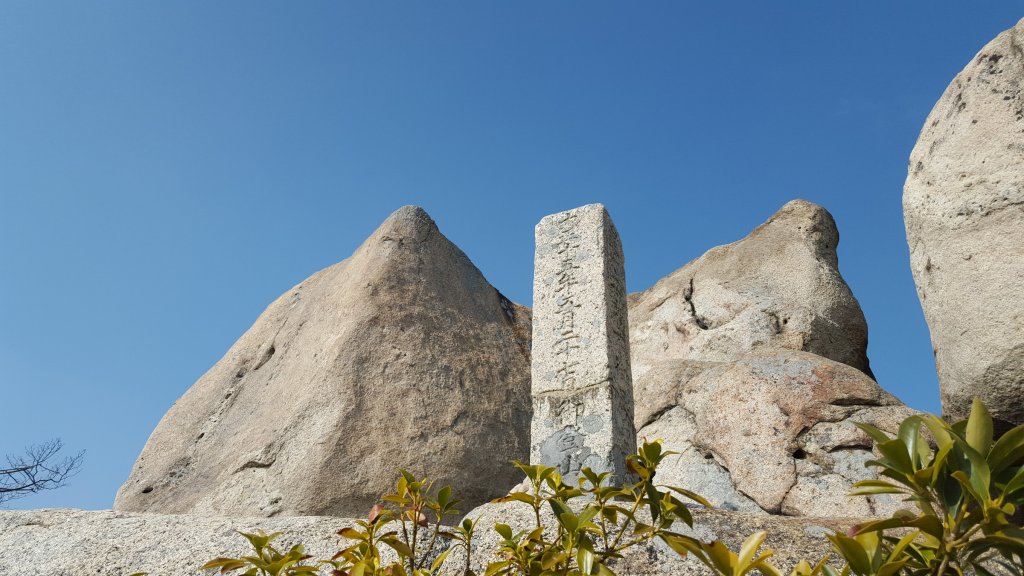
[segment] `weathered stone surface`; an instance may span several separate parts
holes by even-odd
[[[317,558],[330,558],[340,547],[341,539],[334,534],[343,527],[354,525],[352,520],[335,517],[236,518],[57,509],[21,511],[0,511],[0,574],[24,576],[79,576],[87,574],[124,575],[143,570],[155,576],[194,576],[202,563],[217,556],[239,556],[252,550],[236,531],[284,531],[278,542],[284,547],[303,542],[307,552]],[[817,559],[829,549],[824,534],[833,529],[844,530],[856,521],[829,519],[795,519],[734,513],[695,510],[696,525],[692,533],[704,539],[722,538],[736,551],[743,537],[759,530],[770,530],[766,545],[777,549],[776,564],[787,571],[799,558]],[[481,575],[487,562],[493,561],[498,538],[492,527],[498,521],[518,528],[533,525],[532,511],[520,502],[480,507],[471,514],[481,518],[474,543],[473,569]],[[666,575],[707,576],[707,569],[691,559],[681,559],[666,547],[655,544],[637,547],[615,566],[617,573],[627,576]],[[460,550],[454,550],[442,568],[445,576],[461,576],[465,559]],[[549,512],[545,510],[546,521],[554,524]]]
[[[862,464],[873,456],[871,440],[852,423],[865,421],[893,434],[911,411],[859,370],[806,352],[782,351],[747,356],[733,362],[666,361],[651,368],[636,383],[636,424],[640,438],[662,438],[667,449],[683,452],[682,456],[669,458],[659,472],[659,480],[666,484],[686,486],[708,496],[713,504],[730,510],[759,511],[800,516],[862,516],[887,515],[900,504],[890,496],[848,497],[852,482],[872,476]]]
[[[833,219],[825,208],[797,199],[786,204],[777,213],[742,240],[714,248],[641,293],[630,295],[629,313],[633,379],[641,378],[656,363],[667,360],[731,361],[752,352],[772,350],[804,350],[844,363],[871,375],[866,353],[867,325],[857,301],[839,273],[836,251],[839,235]]]
[[[341,540],[335,533],[342,528],[355,525],[352,520],[334,517],[233,518],[192,515],[165,515],[65,509],[44,509],[21,511],[0,511],[0,574],[24,576],[81,576],[85,575],[126,576],[135,572],[147,572],[155,576],[192,576],[200,574],[198,567],[215,557],[248,555],[253,550],[237,532],[280,531],[286,533],[276,542],[282,549],[301,542],[309,553],[319,558],[328,558],[338,551]]]
[[[854,519],[791,518],[763,515],[694,509],[695,524],[693,530],[680,523],[673,529],[706,540],[720,539],[736,552],[745,537],[760,530],[767,530],[770,534],[764,546],[778,550],[772,561],[786,573],[801,559],[816,561],[829,552],[830,546],[825,534],[835,530],[844,531],[858,521]],[[501,539],[491,526],[499,522],[508,524],[516,531],[532,528],[535,524],[532,508],[522,503],[512,502],[499,504],[488,504],[470,512],[469,516],[479,519],[470,566],[476,574],[482,574],[487,563],[493,561]],[[616,573],[626,576],[709,576],[710,570],[691,557],[682,558],[658,540],[629,549],[623,558],[610,565]],[[462,549],[456,549],[449,555],[442,576],[461,576],[465,558]],[[557,524],[546,507],[542,512],[545,525],[552,526]]]
[[[956,419],[967,417],[973,396],[980,397],[1003,426],[1024,423],[1024,133],[1024,20],[986,45],[952,81],[928,117],[911,155],[903,197],[904,213],[913,274],[931,334],[945,414]]]
[[[666,458],[658,469],[658,481],[668,485],[681,486],[693,489],[706,498],[717,508],[734,511],[764,513],[757,503],[741,492],[725,467],[715,459],[713,453],[707,450],[702,451],[694,446],[694,439],[699,435],[695,418],[683,407],[673,406],[659,416],[654,421],[640,429],[638,443],[642,443],[643,439],[652,440],[661,439],[666,449],[680,453]]]
[[[628,476],[624,463],[626,456],[635,452],[635,438],[624,267],[621,243],[615,228],[603,205],[595,204],[544,217],[536,228],[532,369],[532,389],[533,407],[531,461],[558,467],[569,482],[574,482],[583,467],[612,472],[612,478],[620,481]]]
[[[508,461],[529,458],[529,312],[500,295],[457,247],[445,238],[424,210],[407,206],[395,212],[347,260],[318,272],[277,299],[214,367],[177,401],[155,429],[116,500],[116,510],[263,516],[311,514],[361,516],[393,482],[399,468],[455,485],[469,506],[503,494],[520,479]]]

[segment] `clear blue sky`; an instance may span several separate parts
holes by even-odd
[[[11,507],[108,507],[147,437],[167,408],[228,349],[275,297],[319,269],[343,259],[392,211],[403,204],[421,204],[499,289],[515,301],[530,304],[533,226],[543,215],[592,201],[607,204],[625,242],[629,290],[641,290],[711,247],[741,238],[791,198],[804,198],[825,205],[839,222],[841,270],[868,316],[871,364],[881,384],[917,409],[938,410],[937,384],[929,340],[909,269],[900,202],[907,158],[925,117],[947,84],[983,44],[1024,16],[1024,2],[508,2],[42,2],[10,0],[0,3],[0,453],[19,451],[27,444],[61,436],[70,450],[87,449],[85,467],[68,488],[12,502]]]

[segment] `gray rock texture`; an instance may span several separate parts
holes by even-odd
[[[803,200],[793,200],[740,241],[714,248],[666,277],[644,292],[629,296],[631,355],[634,379],[642,377],[654,364],[668,359],[728,362],[755,351],[788,349],[811,352],[851,366],[871,376],[866,350],[868,328],[859,305],[839,273],[836,251],[839,237],[834,220],[824,208]]]
[[[0,574],[14,576],[125,576],[137,572],[147,572],[153,576],[197,576],[202,564],[216,557],[249,554],[253,549],[237,532],[286,532],[275,544],[281,550],[298,543],[305,544],[307,553],[327,559],[340,549],[341,538],[335,533],[342,528],[355,525],[352,520],[334,517],[242,518],[213,517],[194,515],[165,515],[65,509],[43,509],[22,511],[0,511]]]
[[[795,350],[753,354],[732,362],[667,361],[655,366],[636,381],[636,424],[640,438],[662,439],[667,448],[683,453],[667,460],[657,476],[662,483],[689,487],[708,496],[712,503],[725,509],[802,516],[869,516],[890,514],[901,504],[890,496],[848,497],[853,482],[873,476],[863,464],[873,457],[871,440],[852,423],[868,422],[894,435],[901,421],[914,413],[858,369],[815,355]]]
[[[529,458],[530,311],[503,298],[421,208],[405,207],[395,212],[346,260],[317,273],[278,298],[216,364],[177,401],[156,427],[116,499],[115,509],[123,511],[218,514],[243,516],[334,515],[361,517],[393,483],[400,467],[453,485],[471,506],[505,493],[519,478],[509,460]]]
[[[930,330],[946,416],[958,419],[967,417],[973,397],[979,396],[1002,426],[1024,423],[1024,85],[1024,20],[986,45],[954,79],[929,115],[910,157],[903,199],[905,221],[914,279]]]
[[[24,576],[80,576],[84,575],[123,576],[142,570],[156,576],[195,576],[201,564],[217,556],[239,556],[252,550],[236,531],[285,532],[277,542],[284,547],[303,542],[307,552],[318,558],[330,557],[339,549],[342,539],[334,534],[342,528],[353,524],[352,520],[335,517],[235,518],[56,509],[21,511],[0,511],[0,574]],[[818,519],[795,519],[697,510],[694,534],[705,539],[723,538],[735,551],[744,536],[766,528],[771,534],[765,545],[778,549],[776,564],[787,570],[801,558],[817,559],[830,549],[824,534],[833,529],[845,530],[854,520]],[[682,559],[663,546],[653,544],[636,548],[616,565],[617,573],[630,576],[657,575],[708,576],[707,569],[691,559]],[[483,506],[472,513],[481,518],[474,546],[473,566],[480,575],[486,563],[493,560],[498,538],[492,527],[496,521],[524,527],[533,521],[531,509],[520,503]],[[443,568],[445,576],[459,576],[464,557],[458,549],[450,555]]]
[[[673,529],[707,541],[721,538],[733,551],[738,551],[743,538],[763,529],[770,532],[764,546],[778,550],[772,562],[786,573],[801,559],[818,560],[831,550],[825,535],[834,530],[844,531],[858,521],[854,519],[791,518],[763,515],[695,509],[693,513],[695,520],[693,530],[680,523]],[[533,528],[535,524],[532,508],[519,502],[488,504],[470,512],[469,516],[479,519],[470,566],[478,574],[482,574],[487,563],[495,560],[495,553],[500,543],[500,536],[490,527],[499,522],[508,524],[516,531]],[[692,557],[682,558],[659,541],[630,548],[623,557],[610,566],[616,573],[626,576],[710,576],[710,570]],[[456,549],[450,554],[442,576],[463,576],[459,569],[464,566],[465,558],[462,549]],[[545,507],[542,518],[547,526],[557,525],[550,511]]]
[[[633,426],[633,389],[631,379],[624,263],[620,238],[605,208],[598,203],[544,217],[536,227],[532,367],[532,397],[533,405],[531,461],[557,467],[568,482],[574,483],[583,467],[612,474],[612,482],[623,482],[628,476],[624,459],[635,451],[635,430]]]
[[[854,498],[847,495],[854,481],[872,477],[862,464],[872,456],[870,439],[853,426],[854,421],[868,421],[892,433],[911,411],[873,382],[866,354],[867,328],[861,308],[839,273],[836,251],[839,237],[834,221],[825,208],[795,199],[740,241],[712,249],[642,293],[630,295],[629,310],[636,424],[639,438],[663,438],[667,447],[683,453],[666,461],[660,474],[663,481],[694,488],[724,510],[804,516],[866,516],[891,512],[899,504],[891,497]]]

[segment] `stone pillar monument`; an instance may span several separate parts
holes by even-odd
[[[567,483],[575,483],[582,468],[612,472],[613,483],[630,479],[624,459],[636,449],[623,252],[619,236],[603,204],[594,204],[544,217],[535,229],[536,245],[533,305],[531,462],[558,467]]]

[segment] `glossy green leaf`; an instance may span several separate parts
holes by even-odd
[[[761,561],[750,567],[757,570],[764,576],[784,576],[780,570],[774,565],[766,561]],[[791,576],[796,574],[795,569]]]
[[[883,457],[879,462],[891,469],[904,475],[912,475],[914,471],[914,467],[906,447],[902,441],[898,439],[894,439],[881,443],[877,444],[877,448]]]
[[[436,572],[444,562],[447,558],[454,548],[449,548],[443,552],[432,562],[430,572]]]
[[[515,501],[526,503],[532,505],[535,503],[535,499],[532,495],[522,492],[514,492],[505,496],[497,498],[491,501],[493,503],[501,503]]]
[[[393,549],[403,558],[410,558],[414,557],[413,551],[408,544],[396,536],[388,536],[380,539],[381,541]]]
[[[759,531],[747,537],[742,544],[738,556],[738,565],[741,567],[751,564],[758,549],[767,537],[767,531]]]
[[[1014,428],[1002,435],[994,444],[988,456],[988,464],[993,474],[997,474],[1003,470],[1024,458],[1024,425]]]
[[[598,507],[593,505],[589,505],[582,510],[578,516],[579,522],[582,524],[589,522],[597,515],[599,511]]]
[[[664,486],[664,487],[700,504],[707,508],[715,508],[707,499],[693,491],[684,488],[673,486]]]
[[[703,545],[703,549],[710,562],[711,567],[724,575],[733,575],[735,563],[735,555],[719,540]]]
[[[889,556],[890,561],[896,561],[902,556],[904,551],[916,540],[919,534],[917,530],[902,537],[892,549],[889,553],[888,558]]]
[[[1003,490],[1005,495],[1012,496],[1024,489],[1024,467],[1022,467],[1009,482],[1008,481]]]
[[[441,508],[446,507],[451,500],[452,490],[451,486],[447,485],[438,490],[436,501],[443,507]]]
[[[875,573],[874,576],[892,576],[900,571],[909,560],[909,558],[903,558],[896,561],[883,564]]]
[[[572,510],[566,503],[561,500],[557,498],[549,498],[548,502],[556,518],[557,518],[564,514],[572,514]]]
[[[822,567],[821,573],[825,576],[846,576],[848,569],[844,568],[842,572],[836,571],[834,567],[827,564]]]
[[[912,465],[913,471],[919,469],[921,462],[918,448],[920,437],[920,430],[922,423],[919,417],[912,416],[905,419],[899,427],[897,437],[905,446]]]
[[[836,550],[846,561],[852,570],[860,576],[865,576],[871,574],[871,564],[868,553],[861,544],[855,539],[842,534],[836,533],[827,536],[832,542]]]
[[[991,481],[989,468],[984,458],[976,451],[968,446],[960,446],[970,461],[970,472],[969,476],[961,470],[952,474],[956,478],[958,473],[967,479],[972,490],[969,491],[979,503],[987,503],[990,499],[990,489]]]
[[[969,445],[983,457],[987,456],[992,446],[993,440],[993,424],[991,416],[980,399],[974,398],[970,415],[968,419],[966,431],[966,440]]]
[[[502,523],[498,523],[494,525],[494,530],[506,540],[511,540],[513,537],[513,532],[510,526]]]
[[[270,534],[266,534],[261,532],[255,534],[238,532],[248,540],[254,549],[258,552],[268,545],[268,543],[282,535],[282,532],[275,532]]]
[[[581,573],[585,575],[590,575],[593,571],[595,555],[592,551],[581,547],[577,553],[577,564]]]
[[[883,480],[862,480],[854,483],[849,495],[866,495],[877,494],[900,493],[905,493],[907,489]]]
[[[953,444],[952,431],[948,423],[936,416],[931,414],[927,414],[920,417],[923,423],[929,430],[939,449]]]
[[[575,532],[579,530],[580,524],[578,517],[570,512],[559,514],[557,518],[558,522],[567,530],[570,532]]]
[[[220,557],[209,561],[201,566],[199,570],[223,569],[230,570],[234,570],[238,568],[244,567],[247,563],[241,560],[233,558]]]
[[[941,476],[946,470],[945,466],[949,456],[956,444],[952,442],[942,445],[933,457],[930,468],[932,472],[929,484],[934,487],[939,485]]]
[[[888,435],[872,425],[866,423],[854,422],[855,425],[870,436],[874,442],[879,444],[890,441],[891,439]]]
[[[364,533],[350,527],[342,528],[338,533],[342,537],[354,540],[358,539],[362,539],[365,535]]]
[[[700,550],[702,544],[700,541],[688,536],[672,533],[661,533],[658,537],[674,551],[682,557]]]

